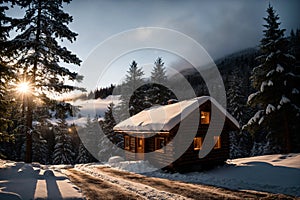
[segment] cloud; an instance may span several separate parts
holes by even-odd
[[[189,36],[194,39],[203,46],[213,59],[217,59],[245,48],[257,46],[262,36],[262,29],[263,19],[266,15],[266,9],[268,5],[268,1],[255,0],[251,1],[230,0],[226,1],[216,0],[205,0],[201,1],[193,0],[181,1],[161,0],[147,1],[143,0],[139,1],[129,0],[120,1],[108,0],[96,1],[89,0],[87,1],[74,1],[66,8],[74,18],[74,23],[69,26],[79,34],[78,40],[73,44],[67,46],[84,60],[88,57],[89,53],[101,42],[115,34],[132,29],[142,27],[159,27],[173,29]],[[287,28],[288,34],[291,28],[300,28],[299,23],[300,13],[297,9],[300,3],[296,0],[287,1],[271,1],[278,13],[282,22],[282,27]],[[150,33],[145,30],[141,30],[137,39],[142,40],[148,37]],[[131,40],[124,41],[123,46],[132,42]],[[106,51],[110,51],[118,47],[111,47]],[[157,40],[163,39],[158,36]],[[174,46],[178,41],[174,41]]]

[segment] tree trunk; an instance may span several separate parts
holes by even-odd
[[[25,162],[27,163],[31,163],[32,161],[32,102],[28,101],[28,106],[26,116],[26,149]]]
[[[33,125],[32,127],[33,117],[33,97],[30,93],[30,99],[26,99],[28,100],[28,106],[26,124],[27,128],[26,135],[26,153],[25,162],[27,163],[31,163],[32,161],[32,131]],[[36,37],[35,39],[36,43],[34,47],[34,51],[37,52],[39,51],[38,44],[39,46],[41,31],[41,16],[42,4],[41,0],[39,0],[38,8],[37,21],[36,33]],[[35,88],[36,74],[38,63],[38,54],[36,53],[37,57],[36,55],[33,66],[32,76],[30,81],[34,90]]]

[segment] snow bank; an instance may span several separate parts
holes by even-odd
[[[159,174],[156,172],[155,176],[196,183],[201,183],[239,190],[253,190],[270,192],[275,193],[281,193],[300,197],[300,154],[290,154],[288,155],[271,155],[238,159],[228,161],[228,165],[207,172],[183,174]]]
[[[144,173],[144,175],[193,183],[198,183],[217,186],[237,190],[254,190],[275,193],[281,193],[300,197],[300,154],[290,154],[286,155],[269,155],[229,160],[227,165],[209,171],[201,172],[195,172],[184,174],[176,173],[172,174],[163,172],[159,170],[155,171],[152,168],[152,172]],[[110,165],[110,166],[120,170],[124,170],[137,173],[144,171],[145,168],[152,167],[147,161],[124,161],[126,162],[121,162]],[[144,170],[138,170],[142,168]]]
[[[30,164],[26,164],[22,162],[14,162],[10,161],[0,160],[0,199],[75,199],[84,199],[83,195],[75,185],[73,185],[65,175],[59,172],[59,169],[65,168],[69,166],[51,166],[52,170],[45,166],[36,163]]]
[[[108,164],[112,164],[120,162],[123,162],[124,160],[125,159],[119,156],[114,156],[110,158],[109,157]]]
[[[158,170],[158,169],[154,167],[147,161],[139,160],[141,161],[126,161],[111,163],[107,163],[107,165],[108,165],[115,168],[120,170],[127,171],[135,173],[140,173],[154,171]]]

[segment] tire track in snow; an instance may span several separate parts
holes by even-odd
[[[266,199],[296,199],[293,197],[281,194],[275,194],[263,192],[253,191],[239,191],[216,187],[211,186],[188,183],[179,181],[175,181],[152,177],[144,176],[140,174],[136,174],[129,172],[117,170],[106,166],[97,166],[89,164],[85,164],[74,166],[79,171],[84,172],[93,176],[93,177],[97,177],[104,181],[107,181],[120,187],[121,189],[133,192],[133,193],[143,197],[147,199]]]
[[[99,178],[93,176],[89,174],[78,170],[70,169],[68,171],[64,170],[64,173],[68,175],[69,179],[75,184],[80,187],[87,200],[92,200],[96,199],[98,200],[115,199],[119,199],[136,200],[145,199],[139,195],[132,192],[129,192],[124,190],[120,187],[118,185],[112,184]]]
[[[102,171],[96,170],[94,168],[87,166],[79,166],[75,168],[75,169],[89,174],[102,180],[118,186],[122,188],[124,190],[135,193],[146,199],[154,199],[152,200],[161,199],[168,199],[173,200],[171,199],[178,200],[190,200],[190,198],[185,197],[178,194],[176,194],[156,189],[148,185],[143,185],[145,184],[138,183],[120,178],[116,178],[116,177]]]

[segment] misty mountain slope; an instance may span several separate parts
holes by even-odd
[[[224,84],[227,96],[227,102],[230,102],[231,97],[227,94],[230,89],[235,85],[239,85],[243,88],[241,90],[243,98],[242,97],[243,104],[246,104],[247,97],[252,91],[251,84],[249,80],[251,73],[252,69],[256,66],[257,63],[255,59],[259,54],[258,49],[254,48],[249,48],[229,55],[215,61],[215,63],[222,77]],[[206,85],[202,77],[198,71],[194,68],[189,67],[180,71],[180,76],[178,73],[170,78],[170,85],[178,85],[179,82],[183,82],[185,78],[195,91],[195,96],[209,95]],[[211,71],[209,66],[204,66],[203,70],[205,74],[209,74],[209,77],[205,77],[209,80],[216,79],[216,75]],[[227,104],[229,111],[232,109],[230,104]],[[190,95],[181,95],[189,99]]]

